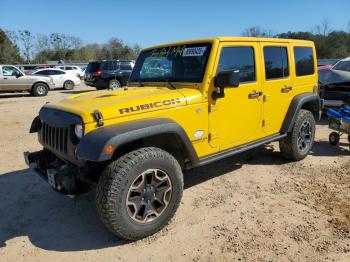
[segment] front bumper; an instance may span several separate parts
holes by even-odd
[[[77,177],[80,171],[78,167],[74,165],[64,162],[56,157],[50,152],[46,150],[42,150],[35,152],[24,152],[24,158],[26,163],[32,171],[38,175],[48,183],[53,189],[62,193],[71,195],[80,193],[80,189],[78,184]]]

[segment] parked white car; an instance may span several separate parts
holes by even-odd
[[[84,75],[84,73],[82,69],[80,67],[76,66],[56,66],[56,68],[58,68],[62,70],[76,74],[81,79],[83,79]]]
[[[63,88],[66,90],[70,90],[74,88],[74,86],[79,85],[80,83],[80,78],[74,73],[56,68],[47,68],[45,69],[40,69],[32,73],[32,75],[42,75],[49,76],[52,78],[55,85],[55,88]]]

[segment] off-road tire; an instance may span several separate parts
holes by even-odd
[[[309,110],[301,109],[298,114],[292,129],[287,135],[287,136],[279,141],[279,145],[281,153],[286,159],[294,161],[298,161],[304,159],[308,154],[312,148],[314,142],[315,134],[315,125],[316,127],[315,119],[313,115]],[[309,123],[311,130],[311,141],[304,150],[301,150],[298,145],[298,139],[299,133],[301,128],[304,123]]]
[[[74,89],[74,82],[70,80],[66,80],[63,85],[63,89],[66,90],[70,90]]]
[[[121,83],[120,81],[116,79],[113,79],[109,81],[109,85],[108,88],[114,90],[115,90],[122,87]]]
[[[183,175],[180,165],[174,157],[165,151],[158,148],[148,147],[133,151],[119,158],[107,166],[101,175],[97,185],[95,199],[97,210],[100,218],[104,224],[112,233],[121,238],[129,240],[137,240],[151,235],[157,232],[167,225],[175,213],[180,203],[183,190]],[[154,168],[160,169],[167,173],[172,185],[172,194],[167,206],[158,218],[146,224],[139,223],[131,218],[128,212],[126,201],[129,190],[135,180],[141,173]]]
[[[33,93],[34,96],[45,96],[47,95],[49,90],[48,86],[44,83],[37,83],[35,84],[34,84],[32,88],[31,93]]]

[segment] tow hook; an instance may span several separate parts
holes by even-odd
[[[93,114],[94,114],[94,117],[97,122],[97,126],[100,127],[104,125],[103,119],[103,115],[102,114],[99,110],[95,110]]]

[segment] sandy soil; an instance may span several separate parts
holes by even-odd
[[[185,173],[185,188],[182,203],[174,219],[165,229],[153,236],[133,243],[123,241],[110,234],[104,227],[96,215],[92,192],[79,197],[72,199],[54,192],[39,178],[26,168],[22,155],[23,151],[40,149],[35,135],[27,134],[31,121],[45,101],[58,101],[73,92],[58,91],[49,92],[48,97],[38,98],[20,94],[0,94],[0,160],[0,261],[202,261],[350,261],[350,154],[346,138],[342,139],[340,147],[332,147],[327,143],[329,131],[325,120],[318,125],[316,142],[311,155],[301,162],[292,163],[284,161],[279,155],[278,143],[274,143],[219,162]],[[88,87],[79,87],[75,92],[88,90]]]

